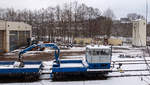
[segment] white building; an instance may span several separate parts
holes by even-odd
[[[6,21],[0,20],[0,51],[7,52],[11,51],[15,49],[19,48],[19,47],[27,44],[27,38],[31,38],[31,34],[32,32],[31,28],[32,28],[31,26],[23,22],[16,22]]]
[[[138,19],[140,20],[137,20],[133,21],[133,26],[132,31],[133,29],[132,36],[132,45],[135,46],[146,46],[146,21],[144,20]]]

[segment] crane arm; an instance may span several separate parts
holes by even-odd
[[[59,63],[59,58],[60,50],[57,45],[56,45],[52,43],[46,43],[44,44],[35,44],[25,49],[19,53],[19,61],[22,61],[22,55],[28,51],[31,51],[33,48],[38,47],[42,48],[43,47],[50,47],[54,49],[55,49],[55,54],[54,54],[56,62]]]

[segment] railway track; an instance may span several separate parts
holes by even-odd
[[[120,64],[124,65],[137,64],[146,64],[145,61],[145,60],[120,60],[118,61],[112,61],[112,66],[113,64],[116,65]],[[150,64],[150,60],[146,60],[147,62],[147,64]]]
[[[138,68],[140,69],[136,68],[131,69],[133,68],[129,69],[122,69],[122,71],[120,74],[120,70],[116,69],[112,69],[112,70],[111,74],[113,74],[113,75],[109,75],[106,77],[123,77],[138,76],[150,76],[150,73],[148,72],[149,70],[145,68],[140,68],[142,69]],[[121,60],[117,61],[113,61],[111,62],[115,62],[114,65],[115,68],[118,67],[118,66],[121,62],[122,66],[124,65],[131,66],[129,65],[134,65],[139,64],[137,65],[144,64],[145,64],[145,61],[143,60]],[[48,65],[43,65],[46,66],[42,68],[40,80],[50,80],[50,75],[52,66],[50,64]],[[150,64],[150,60],[146,60],[148,61],[148,64]],[[141,74],[141,72],[144,72],[146,74]],[[117,73],[117,75],[115,74],[112,73]],[[135,74],[136,73],[138,74]]]
[[[111,74],[115,73],[119,73],[121,74],[113,75],[109,75],[106,77],[124,77],[137,76],[150,76],[150,73],[144,74],[139,73],[142,72],[147,72],[150,70],[146,69],[125,69],[121,71],[123,72],[120,72],[120,71],[116,69],[117,70],[112,70]],[[43,71],[41,75],[40,80],[49,80],[50,78],[50,74],[51,70],[47,71],[49,70],[45,71],[46,72]],[[131,74],[133,73],[127,74],[123,74],[127,72],[140,72],[137,74]]]
[[[111,61],[114,62],[136,62],[143,61],[144,63],[145,60],[117,60],[115,61]],[[150,61],[150,60],[146,60],[148,61]]]
[[[122,69],[123,72],[127,72],[136,71],[150,71],[147,69]],[[48,71],[42,71],[41,74],[50,74],[51,72],[51,70],[46,70]],[[120,70],[114,69],[116,70],[112,70],[111,72],[120,72]]]
[[[119,75],[107,76],[108,77],[127,77],[140,76],[150,76],[150,74],[128,74],[124,75]]]
[[[147,69],[125,69],[121,71],[126,72],[137,71],[150,71]],[[119,70],[112,70],[112,72],[119,72]]]
[[[148,74],[126,74],[114,75],[107,75],[106,77],[110,78],[113,77],[127,77],[140,76],[150,76],[150,73],[146,73]],[[48,74],[44,74],[40,76],[39,80],[51,80],[50,77],[50,75]]]
[[[137,74],[130,75],[132,74],[128,74],[126,75],[119,75],[111,76],[107,76],[107,78],[118,77],[127,77],[140,76],[138,77],[143,76],[150,76],[150,74],[143,74],[135,75]],[[39,80],[52,80],[48,77],[44,78],[39,78]]]
[[[125,65],[138,64],[147,64],[143,62],[144,63],[140,63],[136,62],[138,63],[134,62],[133,63],[131,62],[129,63],[114,63],[114,65],[119,65],[120,64]],[[149,65],[150,63],[150,62],[148,63]]]
[[[112,63],[111,67],[112,66],[114,65],[114,67],[117,67],[121,62],[122,66],[125,65],[130,65],[139,64],[137,65],[142,64],[146,64],[144,60],[124,60],[120,61],[111,61],[116,63]],[[52,67],[52,65],[46,65],[46,66],[42,68],[42,74],[48,74],[52,71],[50,70]],[[149,71],[146,69],[135,69],[127,70],[129,69],[124,69],[124,71]],[[112,71],[115,72],[116,72],[116,70]],[[150,64],[150,62],[147,63]],[[149,59],[148,61],[150,61]],[[141,63],[141,61],[142,61],[142,62]]]

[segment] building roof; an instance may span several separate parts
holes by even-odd
[[[17,31],[21,30],[19,31],[28,30],[33,30],[31,29],[32,27],[32,26],[23,22],[18,22],[8,21],[0,20],[0,30],[7,30],[5,29],[10,30],[19,30]]]

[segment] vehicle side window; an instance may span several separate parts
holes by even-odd
[[[101,55],[109,55],[109,50],[101,50]]]
[[[93,55],[97,55],[97,53],[94,49],[93,51]]]
[[[109,55],[110,54],[110,50],[89,50],[86,52],[90,55]]]
[[[107,55],[110,55],[110,50],[107,50],[105,51]]]
[[[97,51],[97,55],[100,55],[100,51]]]
[[[89,52],[90,56],[92,53],[90,50]]]
[[[104,55],[105,54],[103,50],[101,50],[101,55]]]

